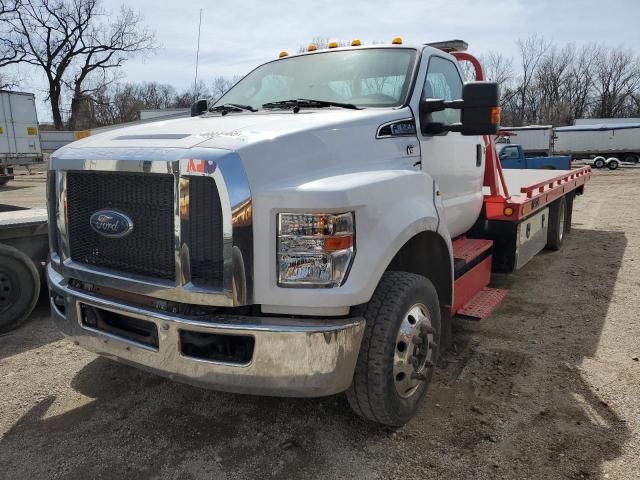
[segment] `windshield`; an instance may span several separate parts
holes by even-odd
[[[261,108],[263,104],[296,99],[306,99],[353,104],[359,107],[395,107],[403,104],[409,87],[416,51],[412,49],[387,48],[333,51],[287,58],[262,65],[251,72],[217,101],[215,105],[234,104],[249,105],[255,108]]]

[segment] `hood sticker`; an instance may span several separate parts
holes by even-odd
[[[212,160],[207,160],[189,159],[187,166],[187,173],[192,173],[213,174],[217,168],[217,164]]]

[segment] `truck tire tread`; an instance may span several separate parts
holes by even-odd
[[[384,274],[370,301],[366,304],[358,307],[354,313],[366,319],[366,325],[357,362],[352,385],[346,393],[349,402],[353,410],[363,418],[379,423],[395,426],[403,425],[410,418],[402,418],[388,408],[388,400],[383,393],[387,379],[383,372],[388,353],[388,346],[395,343],[397,332],[396,319],[401,314],[403,293],[417,285],[424,286],[437,305],[437,294],[434,287],[425,277],[405,272],[388,271]],[[439,308],[437,312],[431,312],[438,317],[438,329],[439,327]]]
[[[560,235],[560,218],[561,210],[564,209],[564,223],[566,226],[568,203],[566,197],[561,197],[550,205],[549,214],[549,219],[547,240],[546,249],[554,251],[558,251],[562,246],[565,237],[568,232],[566,227],[562,229],[563,233],[562,238]]]

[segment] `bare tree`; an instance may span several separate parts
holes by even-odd
[[[72,130],[76,128],[88,128],[84,125],[78,125],[81,110],[91,101],[92,95],[100,86],[105,85],[114,80],[113,72],[120,68],[125,61],[133,55],[149,52],[156,47],[154,34],[144,26],[141,16],[128,7],[123,6],[112,24],[108,24],[95,22],[86,36],[80,40],[83,51],[78,57],[77,65],[74,69],[73,79],[70,83],[73,91],[71,106],[71,113],[68,127]],[[95,17],[105,15],[96,10]],[[86,82],[93,76],[94,82]]]
[[[192,85],[192,87],[184,91],[180,94],[175,97],[171,106],[173,108],[186,108],[190,107],[193,103],[193,98],[210,98],[211,96],[209,89],[203,81],[199,81],[195,89]]]
[[[569,70],[574,53],[575,46],[568,45],[561,49],[554,45],[549,47],[547,51],[542,57],[534,74],[534,86],[531,96],[536,98],[537,108],[535,112],[530,112],[531,117],[535,122],[557,124],[563,122],[569,115],[570,108],[566,101],[566,91],[569,86],[570,79]]]
[[[232,87],[239,81],[241,80],[242,76],[236,75],[230,78],[229,77],[219,76],[215,78],[212,83],[211,94],[211,100],[215,101],[223,95]]]
[[[568,87],[565,92],[566,100],[570,107],[570,112],[568,117],[564,119],[564,123],[569,124],[576,118],[582,118],[586,116],[591,102],[591,95],[593,87],[593,67],[597,53],[598,47],[594,45],[586,45],[574,52],[569,69],[568,75],[569,79]]]
[[[524,122],[535,121],[532,114],[537,108],[536,96],[532,96],[532,86],[538,66],[550,44],[542,37],[535,35],[526,39],[517,41],[517,45],[520,53],[520,79],[516,95],[518,99],[517,108],[517,121],[520,125]]]
[[[637,91],[640,86],[640,61],[632,52],[619,49],[600,49],[594,63],[594,86],[596,93],[594,113],[596,117],[610,118],[622,115],[625,104]]]
[[[24,58],[24,55],[21,51],[20,46],[22,39],[14,34],[10,25],[9,20],[14,19],[17,13],[16,2],[3,0],[0,0],[0,67],[4,67],[21,62]]]
[[[141,27],[140,18],[125,8],[114,22],[109,22],[109,15],[101,7],[100,0],[13,0],[6,3],[13,9],[12,15],[3,15],[0,19],[2,31],[8,32],[8,36],[20,62],[27,63],[43,70],[48,83],[48,96],[55,128],[62,129],[64,125],[61,107],[63,89],[71,77],[74,87],[78,85],[77,95],[83,96],[82,84],[92,72],[106,68],[110,65],[120,66],[129,55],[153,47],[154,36]]]

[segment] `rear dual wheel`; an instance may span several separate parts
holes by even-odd
[[[360,314],[366,319],[366,327],[354,375],[353,384],[347,392],[347,397],[353,410],[361,416],[375,422],[393,426],[403,425],[415,415],[430,383],[438,357],[441,332],[441,318],[437,293],[431,282],[423,276],[404,272],[385,272],[370,302],[362,307]]]
[[[607,165],[610,170],[616,170],[619,166],[620,164],[618,159],[614,157],[610,157],[612,158],[607,159]]]
[[[573,201],[573,196],[569,201],[567,196],[563,196],[550,205],[549,210],[549,218],[547,240],[546,248],[555,251],[560,250],[564,240],[565,236],[571,229],[571,220],[572,212],[568,209],[572,209]]]

